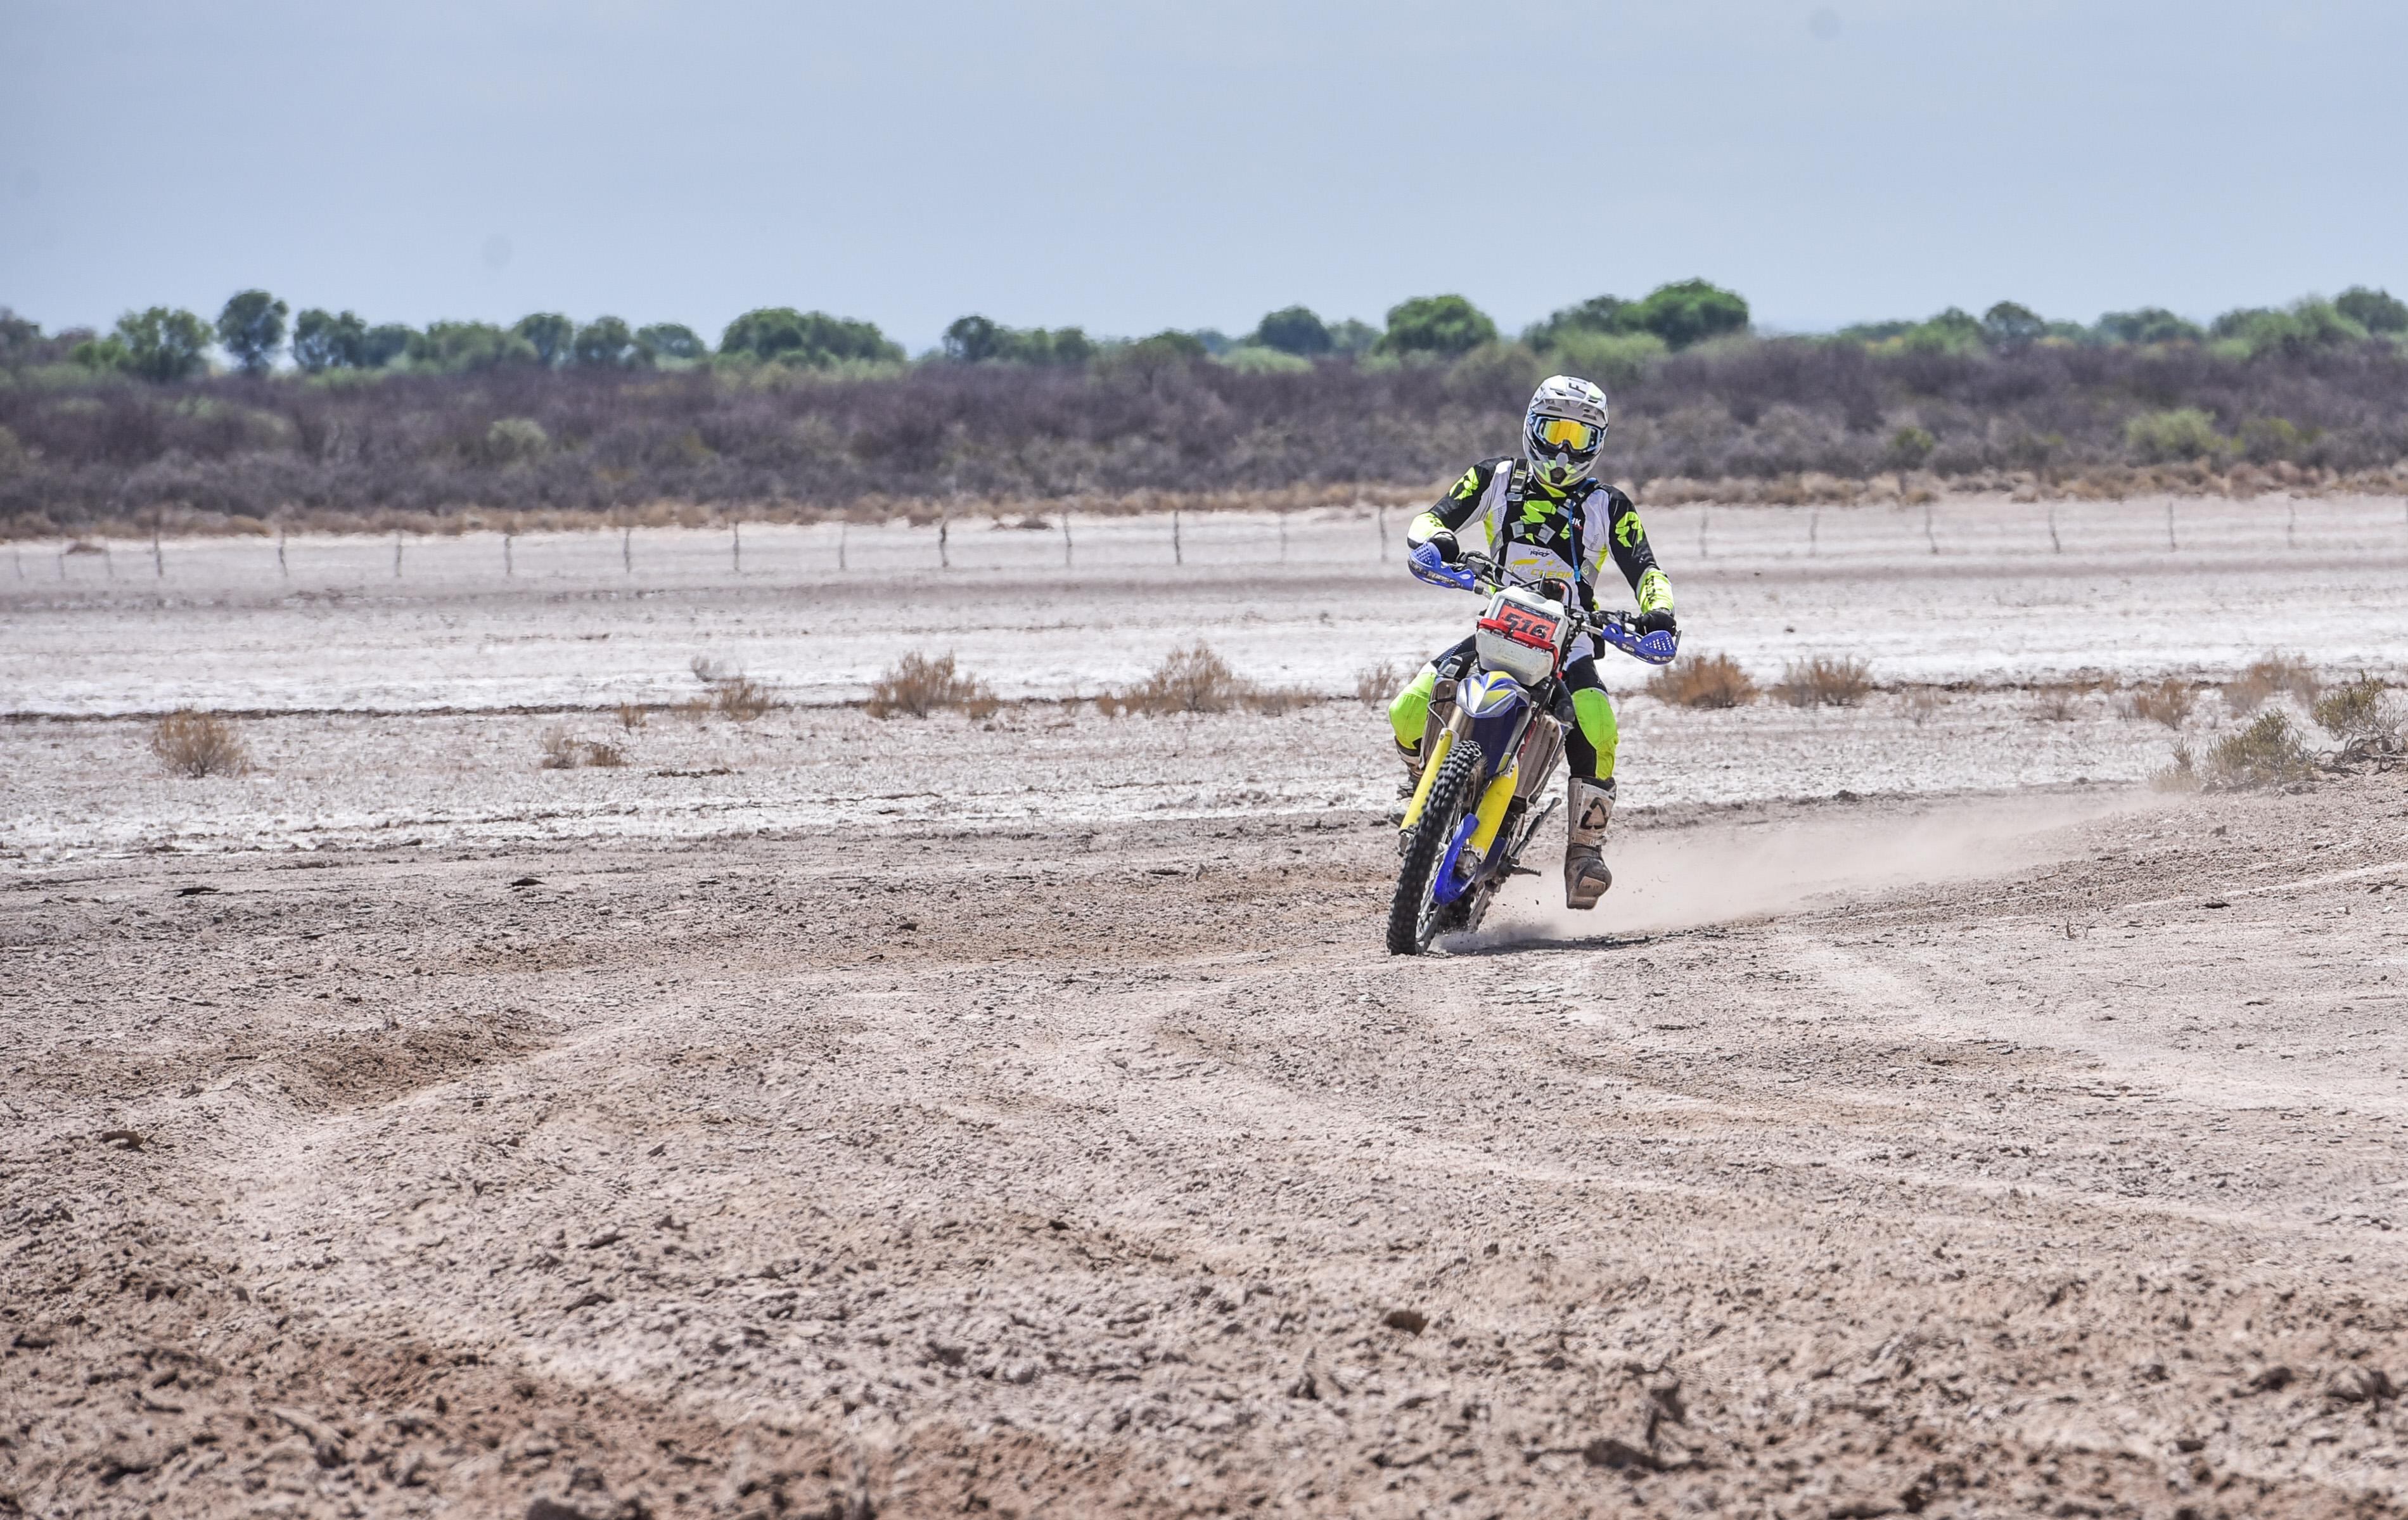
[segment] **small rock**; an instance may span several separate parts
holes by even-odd
[[[2397,1389],[2386,1373],[2377,1369],[2355,1367],[2337,1372],[2327,1388],[2328,1396],[2335,1400],[2347,1403],[2370,1402],[2378,1403],[2397,1396]]]
[[[521,888],[536,886],[543,884],[540,879],[533,876],[526,876],[512,881],[509,885],[513,888]],[[548,1502],[539,1499],[538,1502]]]
[[[2248,1385],[2251,1390],[2262,1392],[2277,1392],[2288,1386],[2297,1378],[2294,1370],[2286,1365],[2275,1365],[2263,1369],[2251,1379]]]
[[[1383,1317],[1383,1322],[1386,1326],[1417,1335],[1426,1328],[1428,1322],[1427,1317],[1419,1312],[1409,1309],[1397,1309],[1389,1312]]]
[[[214,895],[219,893],[220,889],[204,883],[179,888],[175,895],[180,897],[203,895]]]
[[[1661,1464],[1652,1452],[1615,1438],[1598,1438],[1588,1442],[1581,1451],[1583,1460],[1590,1466],[1623,1470],[1659,1470]]]
[[[618,1242],[624,1238],[624,1233],[619,1226],[611,1226],[585,1242],[584,1249],[595,1249]]]
[[[1286,1386],[1285,1392],[1288,1398],[1318,1401],[1321,1397],[1317,1384],[1312,1371],[1307,1369]]]
[[[930,1356],[946,1367],[958,1368],[965,1364],[967,1354],[966,1348],[955,1344],[929,1341],[926,1348]]]
[[[146,1137],[136,1131],[125,1127],[101,1132],[97,1138],[103,1143],[124,1151],[137,1151],[142,1149],[147,1142]]]

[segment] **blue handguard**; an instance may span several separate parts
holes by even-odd
[[[1469,568],[1448,565],[1435,544],[1426,542],[1412,549],[1409,558],[1409,567],[1416,579],[1442,588],[1473,591],[1478,589],[1477,578]]]
[[[1645,663],[1659,666],[1670,664],[1678,653],[1678,634],[1672,629],[1658,629],[1643,635],[1638,634],[1626,623],[1614,618],[1600,620],[1599,634],[1605,640],[1625,652]]]

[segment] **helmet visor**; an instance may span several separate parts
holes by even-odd
[[[1601,441],[1600,431],[1592,425],[1570,419],[1553,417],[1533,418],[1530,432],[1534,441],[1550,452],[1568,452],[1575,455],[1582,455],[1596,452]]]

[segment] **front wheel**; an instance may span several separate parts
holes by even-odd
[[[1386,946],[1391,954],[1414,955],[1426,950],[1445,925],[1449,915],[1461,915],[1465,903],[1441,903],[1435,897],[1437,870],[1466,812],[1471,808],[1479,793],[1484,761],[1478,745],[1467,739],[1454,745],[1434,779],[1397,884],[1386,930]]]

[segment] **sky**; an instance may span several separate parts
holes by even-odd
[[[2014,299],[2057,318],[2157,304],[2195,317],[2366,283],[2408,294],[2407,6],[2397,0],[1556,0],[1556,4],[1227,0],[826,6],[801,0],[0,0],[0,301],[54,330],[159,303],[214,312],[238,288],[386,321],[511,320],[535,309],[686,323],[712,338],[740,310],[781,304],[869,319],[916,351],[962,313],[1113,336],[1210,326],[1237,334],[1288,303],[1372,321],[1414,294],[1460,292],[1512,329],[1582,299],[1700,275],[1745,294],[1762,328],[1802,331]]]

